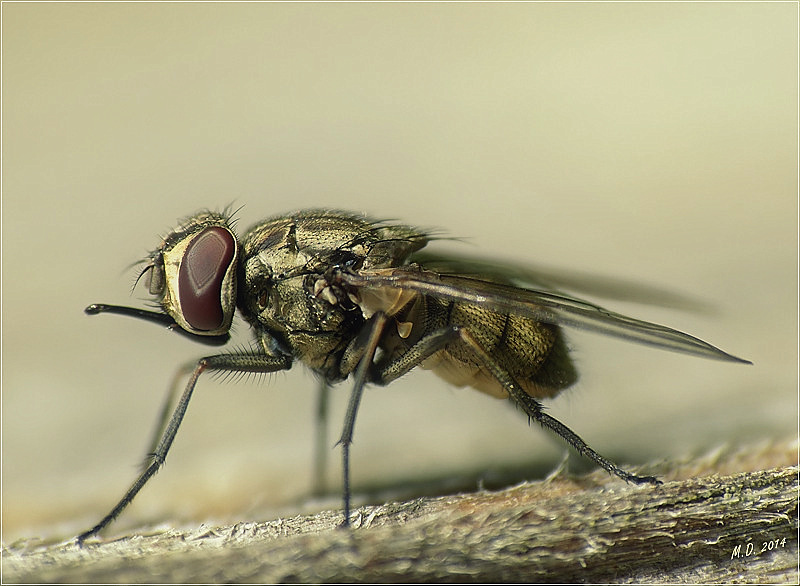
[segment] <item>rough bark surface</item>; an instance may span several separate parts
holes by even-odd
[[[352,530],[337,529],[341,519],[338,510],[260,523],[244,523],[186,531],[168,530],[130,535],[110,541],[97,540],[78,547],[74,541],[52,544],[31,540],[2,547],[3,582],[137,583],[298,582],[495,582],[798,583],[798,476],[796,440],[736,453],[718,454],[683,464],[656,464],[651,468],[662,474],[663,486],[632,486],[599,472],[576,479],[558,474],[540,482],[528,482],[500,491],[418,499],[379,506],[364,506],[354,512]],[[731,472],[756,467],[759,462],[772,467],[745,472]]]

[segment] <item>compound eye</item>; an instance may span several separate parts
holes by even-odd
[[[226,275],[233,262],[236,249],[236,243],[231,232],[219,226],[207,228],[198,234],[187,247],[180,265],[178,276],[178,287],[181,313],[188,324],[194,329],[200,331],[214,331],[224,324],[226,306],[232,305],[232,300],[224,300],[222,287]]]

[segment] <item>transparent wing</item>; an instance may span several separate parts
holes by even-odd
[[[718,360],[746,363],[750,362],[727,353],[716,347],[695,337],[668,327],[618,314],[586,301],[553,292],[521,288],[464,275],[442,274],[412,265],[406,267],[343,272],[339,275],[343,281],[356,288],[381,288],[404,289],[441,298],[481,305],[499,312],[519,314],[543,322],[574,327],[660,348]]]
[[[446,256],[424,251],[413,254],[411,260],[426,268],[439,273],[481,277],[497,277],[500,281],[509,282],[521,287],[530,287],[555,293],[564,290],[581,293],[603,298],[706,313],[713,313],[714,309],[710,304],[688,295],[660,287],[647,285],[628,279],[526,263],[498,262],[492,259],[477,258],[466,255],[449,254]]]

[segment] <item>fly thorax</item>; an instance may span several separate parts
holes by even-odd
[[[248,293],[239,299],[247,318],[256,328],[264,330],[279,340],[295,354],[313,368],[323,369],[345,346],[351,331],[358,331],[363,323],[361,312],[350,302],[340,303],[343,293],[330,287],[322,275],[295,267],[291,270],[281,270],[287,268],[286,263],[277,266],[267,265],[263,253],[246,260],[244,268],[244,288]],[[297,258],[304,256],[298,252]],[[277,258],[272,254],[270,260]]]

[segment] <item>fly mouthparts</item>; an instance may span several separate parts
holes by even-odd
[[[176,324],[175,322],[169,315],[163,313],[137,308],[106,304],[91,304],[85,308],[84,313],[91,315],[95,315],[101,313],[110,313],[148,320],[168,326]]]
[[[89,315],[96,315],[102,313],[108,313],[127,316],[157,323],[175,332],[202,344],[210,346],[221,346],[227,343],[231,337],[228,333],[214,336],[205,336],[194,334],[185,330],[178,325],[173,318],[164,313],[137,308],[107,304],[91,304],[84,309],[84,312]]]
[[[94,304],[87,306],[84,310],[85,314],[93,315],[99,313],[103,311],[104,306],[100,304]]]

